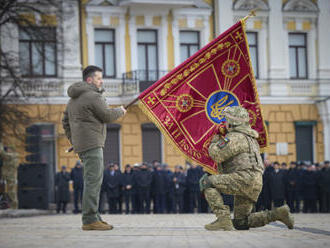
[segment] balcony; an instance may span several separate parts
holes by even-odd
[[[136,85],[136,89],[138,93],[142,92],[152,85],[154,83],[159,79],[164,76],[168,73],[168,71],[154,70],[134,70],[136,71],[132,71],[125,73],[123,73],[123,84],[125,88],[132,89],[130,88],[134,87],[129,85]]]

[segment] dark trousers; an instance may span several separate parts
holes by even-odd
[[[306,213],[310,212],[311,213],[315,213],[317,212],[317,208],[316,199],[304,199],[304,201],[303,212]]]
[[[166,208],[166,194],[164,193],[155,193],[155,207],[154,209],[155,213],[164,213]]]
[[[82,198],[83,188],[75,188],[74,191],[74,212],[79,212],[79,206],[78,204],[82,202]]]
[[[169,213],[175,213],[174,208],[174,203],[175,205],[174,198],[174,193],[172,192],[168,192],[166,195],[166,212]]]
[[[131,190],[125,190],[123,194],[124,195],[125,205],[125,213],[128,214],[130,213],[130,205],[132,201],[132,195],[133,195]]]
[[[194,213],[194,209],[197,208],[198,213],[201,213],[201,199],[200,192],[196,191],[190,191],[189,194],[189,213]]]
[[[277,200],[273,200],[274,206],[275,207],[280,207],[284,205],[284,199],[275,199]]]
[[[108,197],[109,211],[110,214],[117,214],[118,212],[118,197]]]
[[[320,211],[323,213],[329,213],[330,211],[330,192],[322,191],[321,198]]]
[[[174,209],[174,213],[184,213],[184,196],[183,192],[182,194],[178,193],[175,193],[174,202],[175,200]]]
[[[144,187],[145,188],[140,187],[142,188],[138,188],[138,195],[139,213],[145,213],[149,214],[150,212],[150,188]]]
[[[99,211],[100,213],[104,213],[105,211],[104,212],[104,207],[106,196],[106,192],[103,190],[101,190],[99,200]]]
[[[67,202],[62,201],[58,201],[57,204],[56,212],[58,213],[62,210],[63,213],[66,213],[66,208]]]
[[[294,190],[288,190],[287,195],[287,203],[290,209],[290,212],[294,213],[295,211],[296,213],[296,209],[295,204],[294,204],[297,197],[297,192]]]

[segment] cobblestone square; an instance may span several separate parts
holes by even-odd
[[[191,247],[199,248],[218,247],[242,248],[247,247],[297,247],[301,248],[330,247],[330,214],[295,214],[296,225],[294,230],[288,230],[283,224],[276,222],[261,228],[252,229],[248,231],[213,232],[207,231],[203,228],[204,224],[211,222],[215,218],[213,214],[149,215],[104,215],[104,220],[114,225],[114,229],[110,231],[81,231],[81,215],[66,214],[16,218],[0,218],[0,248],[29,247],[66,248],[77,247],[81,248],[90,247],[128,248],[133,247],[151,248],[156,247],[178,247],[182,248]]]

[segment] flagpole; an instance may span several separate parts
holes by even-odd
[[[254,8],[256,9],[252,9],[249,13],[248,15],[241,19],[245,22],[247,22],[245,21],[251,17],[255,17],[256,15],[256,11],[257,11],[261,8]]]
[[[126,105],[125,104],[124,108],[127,109],[132,105],[140,99],[137,97],[134,99]]]

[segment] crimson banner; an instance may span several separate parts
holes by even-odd
[[[267,134],[260,107],[253,70],[250,59],[244,21],[241,20],[204,47],[146,90],[139,95],[139,105],[147,115],[159,128],[162,132],[172,143],[188,160],[200,165],[212,174],[217,173],[217,164],[208,156],[208,146],[213,135],[219,126],[225,122],[223,111],[227,106],[235,106],[240,105],[249,111],[251,127],[260,133],[258,141],[261,148],[267,147]]]

